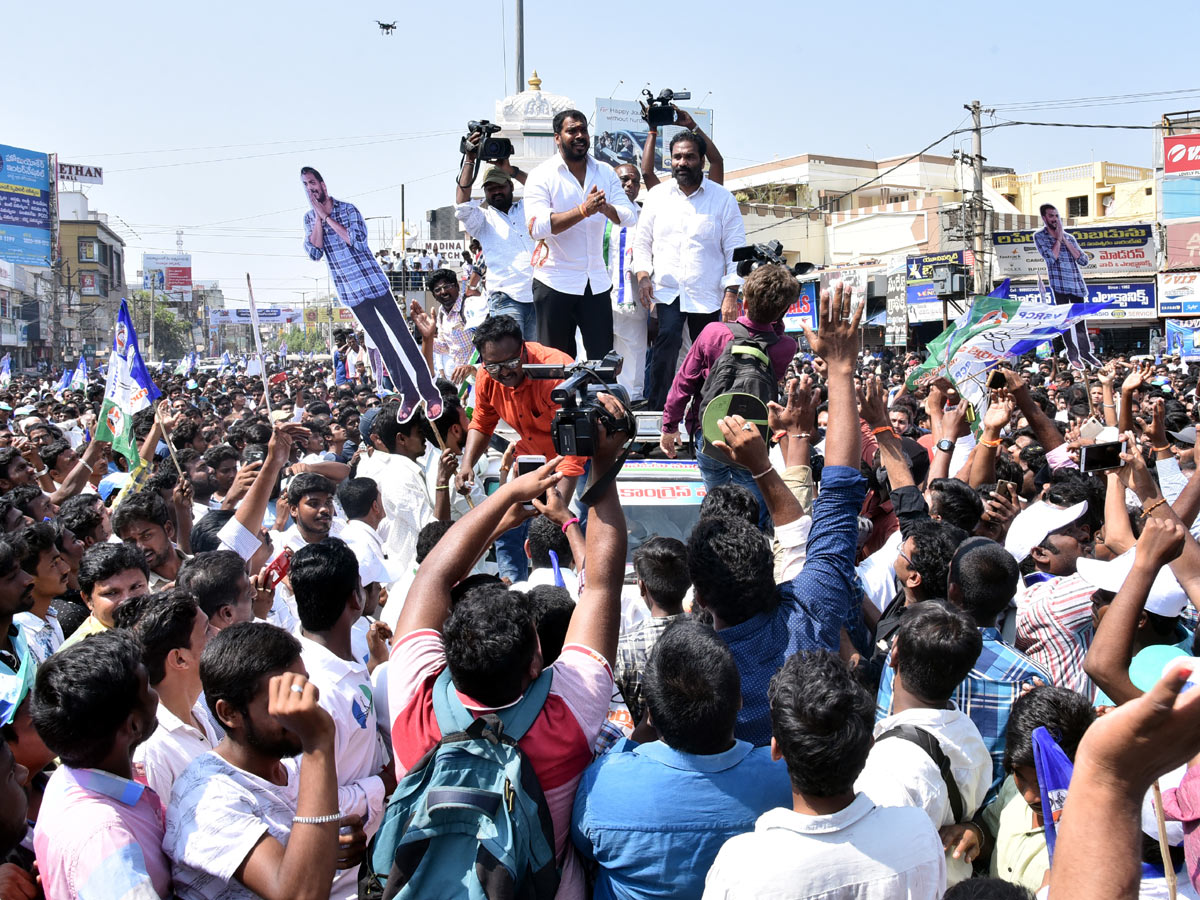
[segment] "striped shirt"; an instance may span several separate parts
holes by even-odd
[[[1095,688],[1084,670],[1084,660],[1094,633],[1092,617],[1092,598],[1096,588],[1076,574],[1057,578],[1032,586],[1017,598],[1016,648],[1048,672],[1053,684],[1071,689],[1091,699]]]

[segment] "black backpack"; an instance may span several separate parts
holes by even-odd
[[[730,393],[749,394],[758,398],[765,404],[779,399],[779,389],[768,350],[780,339],[775,332],[753,332],[737,322],[725,324],[733,336],[709,370],[699,398],[699,409],[701,421],[710,402],[718,396]]]

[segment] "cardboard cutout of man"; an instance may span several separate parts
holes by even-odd
[[[341,301],[349,309],[379,352],[396,389],[402,396],[401,419],[406,421],[423,399],[431,419],[441,413],[441,397],[426,363],[391,292],[389,281],[368,245],[366,223],[355,205],[331,198],[320,172],[308,166],[301,168],[301,177],[311,208],[304,217],[306,235],[304,245],[309,258],[315,261],[325,258]]]
[[[1034,235],[1035,245],[1046,264],[1049,283],[1056,304],[1087,302],[1088,292],[1080,268],[1090,263],[1090,258],[1079,246],[1074,237],[1065,231],[1057,209],[1051,204],[1046,203],[1039,208],[1045,226]],[[1084,363],[1097,367],[1103,363],[1093,354],[1085,320],[1081,319],[1062,333],[1069,363],[1076,368],[1083,368]]]

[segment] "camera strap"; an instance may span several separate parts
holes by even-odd
[[[594,504],[607,490],[619,474],[633,446],[634,440],[634,433],[630,433],[630,438],[620,456],[606,473],[589,486],[580,499],[582,503],[589,506]]]

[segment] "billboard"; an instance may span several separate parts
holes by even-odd
[[[1090,226],[1066,229],[1070,236],[1074,237],[1080,249],[1089,256],[1089,264],[1080,270],[1083,275],[1134,273],[1153,273],[1156,269],[1156,245],[1153,225],[1148,222],[1108,226]],[[1046,276],[1046,265],[1034,242],[1035,231],[993,232],[994,274],[995,278]]]
[[[142,259],[143,289],[169,293],[171,300],[190,303],[192,299],[192,264],[190,254],[181,253],[177,254],[144,254]]]
[[[598,97],[595,102],[595,115],[591,126],[592,152],[596,159],[606,162],[615,167],[626,163],[635,165],[640,171],[644,145],[649,133],[648,126],[641,114],[640,102]],[[661,129],[658,133],[655,149],[655,171],[662,173],[669,173],[669,142],[671,137],[683,129],[672,124]],[[689,113],[706,136],[712,136],[712,110],[680,107]]]
[[[1200,134],[1184,134],[1164,137],[1164,174],[1168,175],[1191,174],[1200,174]]]
[[[1158,316],[1200,316],[1200,273],[1192,272],[1181,272],[1177,273],[1159,273],[1158,278]]]
[[[0,144],[0,257],[11,262],[32,266],[47,267],[51,265],[51,250],[50,169],[48,155]]]
[[[815,281],[802,282],[800,286],[801,290],[799,298],[790,306],[783,318],[784,331],[789,332],[801,332],[805,324],[815,330],[817,326],[818,292],[819,283]]]
[[[1110,303],[1109,307],[1087,317],[1088,322],[1099,321],[1109,322],[1153,319],[1157,317],[1155,281],[1147,281],[1120,283],[1087,283],[1088,294],[1085,300],[1089,303]],[[1041,302],[1038,287],[1030,285],[1011,285],[1009,298],[1025,301]]]
[[[907,283],[906,268],[898,267],[888,272],[886,307],[885,346],[906,346],[908,329],[907,304]]]
[[[1180,269],[1200,269],[1200,222],[1189,223],[1167,224],[1166,230],[1165,268],[1169,270]]]
[[[951,265],[963,266],[972,264],[967,262],[968,252],[960,249],[931,254],[908,256],[906,260],[907,269],[906,282],[906,299],[908,304],[920,304],[937,302],[939,297],[932,280],[935,269],[942,266]]]
[[[303,319],[303,310],[287,307],[261,307],[257,311],[260,324],[280,325],[285,324],[299,324]],[[220,325],[252,325],[250,310],[246,308],[225,308],[223,309],[211,309],[209,313],[209,322],[211,328]]]
[[[1192,176],[1181,176],[1179,177],[1167,177],[1162,180],[1160,191],[1161,216],[1162,220],[1200,218],[1200,177]]]
[[[102,167],[78,164],[72,164],[59,162],[57,166],[57,180],[62,181],[72,181],[80,183],[99,184],[103,183]]]

